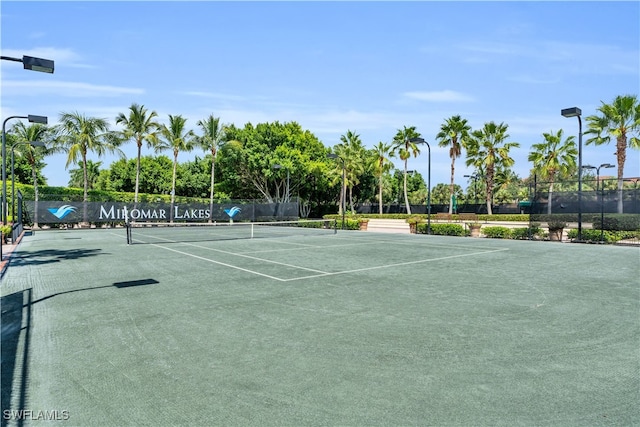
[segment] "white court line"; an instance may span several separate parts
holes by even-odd
[[[220,249],[212,248],[207,247],[185,242],[181,244],[208,250],[226,254],[255,260],[268,263],[289,267],[296,269],[304,270],[324,274],[328,273],[320,270],[319,270],[298,266],[293,265],[276,261],[269,260],[251,256],[242,253],[238,253],[226,251]]]
[[[157,247],[188,256],[205,261],[235,269],[264,277],[283,282],[288,280],[273,276],[240,267],[203,257],[192,254],[174,249],[164,246],[156,244],[150,244],[153,246]]]
[[[355,246],[368,245],[370,242],[362,242],[360,243],[353,243],[333,245],[306,245],[310,249],[336,248],[346,247],[351,246]],[[250,251],[238,252],[244,254],[267,253],[275,252],[292,251],[299,251],[306,248],[288,248],[284,249],[268,249],[262,250]]]
[[[465,254],[461,254],[442,257],[406,262],[370,267],[327,273],[317,275],[307,276],[289,279],[282,279],[282,281],[287,282],[296,280],[300,280],[312,278],[329,276],[333,275],[346,274],[387,268],[401,266],[417,264],[442,260],[463,257],[479,255],[489,253],[499,252],[508,250],[508,248],[499,249]]]

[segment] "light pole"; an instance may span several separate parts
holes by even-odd
[[[2,130],[2,145],[1,149],[2,161],[2,220],[3,224],[7,225],[7,199],[6,176],[6,122],[12,119],[28,119],[29,122],[34,123],[47,124],[48,120],[46,116],[27,115],[29,116],[11,116],[3,121]]]
[[[577,117],[579,126],[578,145],[579,145],[578,150],[578,241],[582,242],[582,130],[581,109],[577,107],[572,107],[570,108],[562,109],[560,114],[564,117]]]
[[[289,202],[290,194],[290,186],[289,188],[290,182],[290,173],[288,168],[287,167],[287,172],[286,191],[286,195],[285,202]],[[280,169],[285,167],[279,164],[275,164],[273,167],[275,169]]]
[[[473,198],[474,200],[474,204],[477,204],[477,189],[476,185],[477,175],[464,175],[464,177],[471,178],[473,182],[473,194],[474,194]]]
[[[597,167],[590,165],[584,165],[583,168],[586,169],[596,169],[596,194],[598,195],[599,191],[600,171],[601,168],[614,168],[615,165],[608,163],[604,163]],[[601,230],[600,241],[602,244],[604,240],[604,183],[603,183],[600,195],[601,221],[600,226]]]
[[[423,143],[427,145],[428,151],[428,173],[427,184],[428,188],[427,201],[427,212],[428,216],[427,221],[428,222],[427,227],[427,234],[430,235],[431,233],[431,188],[430,184],[431,168],[431,153],[430,146],[428,142],[422,138],[412,138],[409,140],[410,142]]]
[[[41,141],[20,141],[22,142],[17,142],[12,145],[11,150],[11,172],[12,184],[11,188],[12,194],[12,218],[15,223],[15,185],[14,162],[14,150],[16,146],[23,144],[29,144],[34,147],[43,147],[46,145]]]
[[[23,63],[24,69],[52,74],[54,71],[54,61],[46,59],[38,58],[24,55],[21,59],[5,56],[1,56],[0,59]]]
[[[341,229],[345,230],[344,229],[345,219],[346,197],[345,188],[345,178],[346,174],[345,163],[344,159],[338,155],[330,152],[327,156],[329,158],[337,158],[341,160],[342,164],[342,173],[341,196],[341,200],[342,220],[342,224]]]

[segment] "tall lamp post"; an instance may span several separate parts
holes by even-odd
[[[14,150],[16,146],[23,144],[28,144],[34,147],[43,147],[46,145],[41,141],[20,141],[22,142],[17,142],[12,145],[11,150],[11,174],[12,184],[11,188],[12,196],[12,218],[15,223],[15,184],[14,161]]]
[[[46,116],[27,115],[29,116],[10,116],[3,121],[2,130],[2,146],[1,150],[2,158],[2,218],[3,224],[7,224],[7,199],[6,176],[6,123],[12,119],[28,119],[29,122],[34,123],[47,124],[48,120]]]
[[[599,194],[600,198],[600,205],[601,221],[600,225],[601,231],[600,238],[600,242],[603,243],[604,239],[604,182],[600,194],[599,193],[600,168],[614,168],[615,165],[608,163],[604,163],[597,167],[591,165],[587,165],[581,166],[585,169],[596,169],[596,194]]]
[[[427,198],[427,212],[428,216],[427,221],[427,234],[430,235],[431,233],[431,187],[430,183],[431,169],[431,153],[430,146],[428,142],[422,138],[412,138],[408,141],[418,143],[423,143],[427,145],[428,151],[428,170],[427,185],[428,189]]]
[[[326,157],[334,159],[336,158],[340,159],[342,163],[342,173],[341,196],[341,200],[342,220],[342,224],[341,229],[344,230],[346,205],[345,200],[346,196],[345,191],[345,178],[346,174],[345,163],[344,159],[336,154],[330,152]]]
[[[577,117],[579,126],[578,143],[578,214],[578,241],[582,242],[582,130],[581,109],[577,107],[572,107],[570,108],[562,109],[560,114],[564,117]]]

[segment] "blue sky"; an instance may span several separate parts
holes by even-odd
[[[164,123],[170,114],[182,114],[192,128],[210,113],[241,128],[246,123],[295,121],[312,132],[329,148],[349,129],[357,133],[368,148],[380,141],[390,142],[399,128],[413,125],[431,145],[431,183],[449,182],[450,162],[447,149],[438,147],[434,138],[445,119],[459,113],[475,129],[490,121],[507,123],[511,140],[522,145],[513,151],[516,173],[525,178],[531,166],[526,160],[532,144],[542,142],[542,133],[564,129],[566,135],[578,135],[578,119],[561,117],[560,109],[578,106],[585,116],[595,114],[602,101],[609,103],[618,95],[640,93],[640,2],[207,2],[28,2],[1,1],[1,55],[17,57],[31,55],[55,60],[54,75],[25,71],[19,63],[1,60],[1,117],[32,114],[49,116],[49,124],[56,124],[61,112],[77,112],[114,121],[117,113],[126,112],[134,101],[156,111]],[[44,172],[50,185],[66,185],[69,178],[64,154],[48,157]],[[598,147],[584,144],[583,164],[616,163],[614,144]],[[629,150],[624,176],[640,177],[640,152]],[[427,176],[426,147],[418,158],[409,160],[409,167]],[[457,162],[456,182],[465,188],[469,182],[462,175],[473,173],[460,158]],[[181,154],[180,162],[204,155],[203,151]],[[135,143],[122,147],[128,157],[135,157]],[[90,156],[107,166],[117,158]]]

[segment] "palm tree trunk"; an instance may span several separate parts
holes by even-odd
[[[140,165],[141,161],[141,148],[142,144],[140,140],[137,145],[138,147],[137,155],[136,172],[135,190],[134,197],[134,209],[137,208],[138,197],[139,187]]]
[[[38,223],[38,207],[39,193],[37,179],[37,175],[35,165],[32,165],[32,175],[34,186],[34,226],[33,224],[34,229],[35,229],[39,228]]]
[[[382,174],[380,174],[379,181],[379,193],[378,197],[379,201],[379,213],[381,216],[383,212],[382,201]]]
[[[405,207],[406,205],[407,214],[411,214],[411,208],[408,200],[407,185],[407,160],[405,160],[404,163],[404,180],[403,185],[404,189]]]
[[[550,182],[550,183],[548,195],[547,212],[547,214],[551,215],[552,213],[552,206],[553,186],[553,181]]]
[[[454,188],[454,184],[455,162],[455,157],[452,157],[451,168],[450,190],[449,207],[449,214],[453,214],[453,204]]]
[[[616,151],[618,167],[617,176],[618,181],[617,188],[618,192],[617,211],[620,214],[622,214],[624,209],[623,204],[623,188],[624,166],[626,159],[626,136],[621,135],[617,139],[617,151]]]
[[[84,225],[88,225],[88,214],[87,210],[88,194],[88,180],[87,165],[86,152],[82,152],[83,164],[83,177],[84,183],[83,206],[83,221]]]
[[[351,211],[352,216],[354,214],[355,214],[353,202],[352,191],[353,193],[353,186],[350,186],[349,189],[349,199]]]
[[[173,173],[172,176],[172,188],[170,202],[170,207],[171,211],[170,216],[170,221],[172,224],[174,217],[174,213],[175,191],[176,176],[177,166],[177,153],[174,153]]]
[[[493,185],[493,169],[488,167],[487,166],[486,180],[487,178],[486,187],[486,199],[487,213],[492,216],[492,207]]]
[[[216,151],[212,150],[212,164],[211,168],[210,201],[209,210],[210,210],[208,223],[212,223],[213,214],[214,194],[215,172],[215,152]]]

